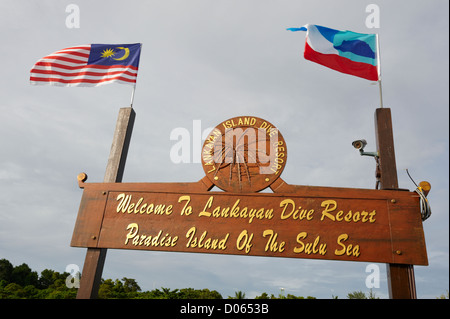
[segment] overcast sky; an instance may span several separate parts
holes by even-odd
[[[48,268],[63,272],[68,264],[83,266],[86,249],[69,247],[82,193],[77,184],[77,173],[87,172],[89,181],[102,183],[119,108],[129,106],[132,86],[113,84],[92,88],[67,88],[29,85],[29,71],[37,60],[59,49],[82,44],[99,43],[143,43],[134,104],[136,119],[123,182],[194,182],[205,176],[200,163],[173,163],[169,152],[176,142],[169,138],[175,128],[184,128],[190,132],[192,146],[202,142],[193,133],[193,121],[200,120],[202,130],[215,126],[225,120],[240,115],[252,115],[268,120],[279,128],[287,144],[289,159],[282,176],[290,184],[374,189],[375,160],[360,156],[350,142],[363,137],[368,141],[366,150],[375,151],[374,113],[379,104],[378,87],[369,81],[340,73],[303,59],[305,32],[287,32],[286,27],[298,27],[308,23],[344,30],[380,34],[384,105],[392,110],[394,138],[400,188],[416,189],[405,172],[406,167],[416,182],[427,180],[433,185],[429,197],[433,215],[423,223],[430,266],[415,266],[418,298],[435,298],[449,290],[449,153],[448,0],[420,1],[364,1],[356,0],[299,1],[240,0],[216,1],[199,0],[117,1],[27,1],[1,0],[0,21],[2,40],[0,90],[2,99],[0,121],[0,256],[17,265],[25,263],[38,272]],[[276,294],[281,292],[319,298],[344,297],[354,290],[370,291],[365,284],[367,263],[121,250],[109,249],[107,254],[103,278],[135,278],[144,291],[162,287],[218,290],[225,298],[240,290],[253,297],[264,292]],[[375,3],[380,10],[380,28],[366,28],[366,6]],[[68,28],[66,6],[76,4],[80,10],[80,28]],[[373,290],[379,297],[388,298],[385,264],[378,264],[381,272],[381,287]]]

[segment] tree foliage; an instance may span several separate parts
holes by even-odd
[[[270,296],[266,293],[265,292],[260,295],[255,297],[255,299],[316,299],[315,297],[309,296],[305,297],[301,296],[297,296],[290,294],[288,294],[285,296],[281,294],[280,293],[277,297],[273,294]]]
[[[229,296],[228,299],[245,299],[245,293],[241,291],[237,291],[236,293],[235,291],[235,296],[233,297]]]
[[[45,269],[39,274],[24,263],[15,267],[6,259],[0,259],[0,299],[72,299],[76,298],[77,288],[68,288],[66,284],[66,280],[70,274],[66,272],[60,273],[50,269]],[[120,280],[102,279],[99,290],[99,298],[106,299],[223,299],[222,295],[215,290],[186,288],[180,289],[161,288],[142,292],[140,287],[135,279],[124,277]],[[297,296],[290,294],[285,295],[281,294],[277,296],[263,292],[261,295],[255,297],[255,299],[315,299],[315,297],[307,296],[308,297]],[[367,294],[361,291],[355,291],[347,295],[347,299],[379,299],[372,290]],[[236,291],[233,297],[229,296],[228,299],[245,299],[245,293],[241,291]],[[449,299],[449,294],[447,289],[447,294],[437,298],[445,299]],[[337,300],[337,295],[332,297]]]
[[[379,297],[376,297],[372,290],[369,290],[371,291],[367,294],[361,291],[355,291],[351,293],[350,292],[347,296],[348,299],[379,299]]]
[[[68,288],[66,285],[66,279],[70,274],[66,272],[61,273],[48,269],[43,270],[39,276],[36,271],[32,271],[26,263],[14,267],[7,259],[0,259],[0,299],[72,299],[76,298],[77,288]],[[204,289],[199,290],[191,288],[179,289],[162,288],[143,292],[135,279],[125,277],[120,280],[102,279],[99,290],[99,298],[108,299],[222,299],[221,294],[214,290]]]
[[[76,297],[76,290],[67,288],[65,282],[66,279],[69,273],[61,273],[48,269],[42,270],[40,277],[36,271],[32,271],[28,265],[24,263],[14,267],[7,259],[0,259],[0,299],[71,299]]]

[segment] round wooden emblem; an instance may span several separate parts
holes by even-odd
[[[286,144],[279,130],[269,122],[260,118],[249,116],[240,116],[224,121],[215,127],[205,140],[202,150],[202,166],[208,178],[217,186],[223,190],[238,193],[257,192],[267,187],[279,177],[285,166],[287,158],[287,151]]]

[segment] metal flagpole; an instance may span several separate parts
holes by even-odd
[[[377,61],[378,79],[379,88],[380,100],[380,107],[383,108],[383,100],[382,91],[381,72],[381,64],[380,53],[379,34],[376,34],[376,38],[377,54]]]
[[[135,93],[136,83],[135,85],[134,83],[132,92],[131,97],[130,106],[132,109],[133,105],[134,97]]]

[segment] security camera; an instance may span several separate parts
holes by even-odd
[[[359,139],[361,140],[356,140],[352,142],[353,147],[358,150],[359,150],[361,156],[372,156],[376,158],[380,157],[378,152],[365,152],[364,149],[367,144],[367,141],[364,139]]]
[[[363,139],[359,139],[361,140],[356,140],[352,142],[353,147],[358,150],[363,151],[366,145],[367,145],[367,141]]]

